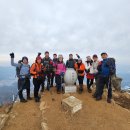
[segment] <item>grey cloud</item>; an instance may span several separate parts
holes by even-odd
[[[66,55],[71,52],[74,53],[80,53],[81,57],[86,57],[86,55],[91,55],[95,53],[99,54],[103,51],[108,51],[109,55],[117,58],[118,62],[123,64],[124,61],[129,60],[130,50],[129,42],[130,40],[130,25],[129,27],[130,19],[130,1],[128,0],[94,0],[40,0],[7,0],[3,1],[1,0],[0,3],[0,49],[1,47],[0,55],[7,55],[10,51],[14,51],[20,56],[25,54],[33,56],[39,51],[43,52],[47,50],[53,53],[54,52],[62,53]]]

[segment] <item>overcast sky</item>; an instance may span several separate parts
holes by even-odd
[[[16,53],[16,60],[20,59],[22,56],[26,55],[31,58],[31,63],[35,59],[36,55],[39,51],[43,53],[47,50],[50,51],[51,55],[54,53],[63,54],[66,60],[70,52],[74,54],[79,53],[84,60],[87,55],[98,54],[98,55],[102,52],[108,52],[110,57],[116,57],[118,65],[123,65],[127,63],[130,67],[130,0],[0,0],[0,64],[3,65],[5,64],[9,65],[9,58],[8,54],[12,51]]]

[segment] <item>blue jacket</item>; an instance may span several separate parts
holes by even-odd
[[[30,78],[30,65],[27,64],[27,65],[22,63],[14,63],[14,58],[11,58],[11,65],[14,66],[19,69],[20,72],[19,72],[19,74],[16,73],[17,77],[20,77],[20,78],[25,78],[27,77]],[[17,71],[16,72],[17,72]]]
[[[107,59],[103,59],[101,66],[101,75],[104,76],[109,76],[110,74],[110,70],[108,65],[107,64]]]

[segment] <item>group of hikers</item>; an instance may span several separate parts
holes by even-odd
[[[83,85],[85,76],[86,76],[87,82],[87,91],[92,94],[92,90],[91,88],[95,80],[96,88],[96,90],[93,96],[96,100],[97,101],[101,100],[102,98],[104,86],[106,86],[108,90],[108,94],[107,101],[109,103],[111,103],[112,96],[111,77],[113,74],[114,76],[116,72],[115,61],[113,58],[108,58],[108,54],[105,52],[101,53],[102,61],[98,61],[98,57],[95,53],[91,59],[91,56],[87,56],[85,62],[82,61],[81,57],[77,54],[76,53],[77,59],[73,59],[73,54],[69,54],[69,58],[66,62],[66,65],[63,60],[63,55],[61,55],[53,54],[53,59],[50,58],[49,53],[48,51],[45,52],[45,56],[46,57],[42,58],[40,53],[39,52],[34,63],[30,66],[28,60],[28,58],[24,56],[18,63],[14,63],[14,57],[15,57],[14,53],[10,53],[11,61],[11,65],[16,67],[16,72],[18,79],[18,92],[20,100],[20,102],[27,102],[27,100],[32,100],[31,96],[30,95],[30,80],[32,76],[33,78],[34,92],[34,96],[35,102],[40,102],[40,100],[39,91],[44,92],[45,90],[45,81],[47,81],[47,86],[46,88],[49,92],[52,86],[53,88],[54,78],[55,80],[56,87],[57,91],[57,94],[64,93],[64,86],[63,88],[62,84],[64,81],[64,75],[67,69],[67,68],[71,68],[75,70],[77,72],[79,85],[78,90],[80,94],[82,93],[84,88]],[[25,99],[23,95],[23,90],[26,89],[27,93],[27,99]]]

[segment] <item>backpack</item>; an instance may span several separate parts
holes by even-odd
[[[20,72],[23,65],[21,62],[19,67],[16,67],[16,75],[19,79],[20,75]]]
[[[35,65],[35,72],[36,70],[36,63],[33,63],[30,68],[32,68],[33,65]],[[34,76],[34,74],[30,73],[31,76]]]
[[[19,59],[18,64],[20,64],[20,66],[16,67],[16,75],[19,79],[20,77],[20,72],[23,65],[21,59],[20,61]],[[30,69],[30,66],[29,67]]]
[[[116,62],[114,58],[108,58],[107,61],[107,63],[106,63],[109,68],[110,72],[110,75],[115,75],[116,73],[116,66],[115,62]]]

